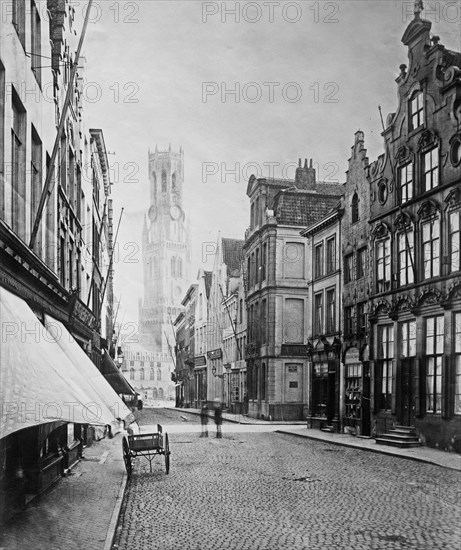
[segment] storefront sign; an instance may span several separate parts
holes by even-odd
[[[199,356],[195,357],[194,361],[194,365],[195,367],[199,367],[206,366],[206,357],[202,355],[203,356]]]
[[[345,361],[344,361],[346,365],[351,364],[360,363],[359,352],[358,348],[353,347],[346,351],[345,357]]]
[[[207,352],[207,355],[208,359],[221,359],[222,357],[222,350],[223,349],[220,348]]]

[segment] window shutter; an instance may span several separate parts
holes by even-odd
[[[392,370],[391,401],[391,414],[395,414],[396,410],[396,406],[397,383],[396,385],[397,379],[397,372],[396,374],[397,366],[397,361],[394,359],[392,362]]]
[[[445,354],[442,359],[442,414],[443,418],[451,418],[454,413],[454,402],[455,380],[454,372],[455,370],[454,355],[446,356]]]
[[[379,412],[380,403],[379,402],[380,398],[381,384],[381,371],[382,365],[377,361],[375,362],[370,362],[371,371],[372,375],[372,379],[373,383],[372,382],[373,393],[372,397],[373,411],[375,414]]]
[[[425,410],[425,356],[415,357],[415,416],[420,417],[424,416]]]

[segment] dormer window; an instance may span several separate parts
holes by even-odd
[[[414,130],[423,125],[424,121],[424,113],[423,92],[419,91],[415,92],[410,100],[410,130]]]
[[[423,155],[424,184],[424,191],[428,191],[432,189],[438,185],[439,177],[438,179],[439,159],[439,148],[435,147]]]
[[[405,203],[413,197],[413,163],[409,163],[399,168],[399,178],[401,194],[401,204]]]

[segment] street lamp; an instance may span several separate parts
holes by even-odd
[[[216,365],[213,365],[211,369],[211,371],[214,377],[223,378],[224,378],[224,375],[222,374],[216,374]]]

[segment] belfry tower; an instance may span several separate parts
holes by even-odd
[[[188,287],[190,273],[190,238],[183,205],[184,163],[184,154],[181,147],[179,153],[172,152],[171,144],[167,151],[159,151],[156,146],[154,153],[149,150],[148,159],[150,190],[149,208],[144,217],[142,244],[144,283],[144,297],[139,309],[140,331],[140,343],[146,348],[154,352],[167,354],[168,361],[170,357],[168,342],[174,352],[175,342],[171,324],[182,310],[181,302]]]

